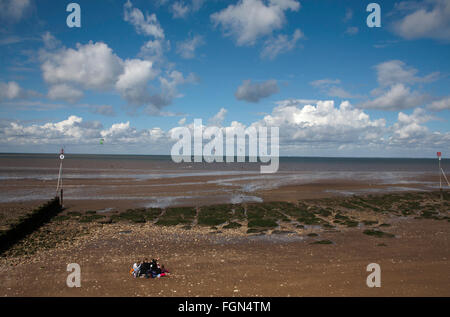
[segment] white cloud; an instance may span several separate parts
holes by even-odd
[[[435,111],[439,111],[446,110],[450,109],[450,97],[446,97],[439,100],[436,100],[430,103],[427,108],[430,110]]]
[[[199,79],[192,73],[185,77],[178,71],[174,70],[167,73],[166,77],[160,76],[159,79],[161,88],[159,93],[154,94],[150,96],[150,104],[146,108],[146,112],[149,114],[154,114],[159,113],[161,108],[170,104],[173,99],[182,97],[183,95],[178,92],[178,86],[191,83],[196,83]]]
[[[286,19],[285,14],[286,10],[297,11],[300,9],[300,2],[293,0],[269,0],[266,5],[266,1],[258,0],[241,0],[235,5],[230,5],[221,11],[211,15],[211,19],[216,26],[221,26],[226,36],[233,36],[236,40],[237,45],[253,45],[257,39],[264,36],[271,35],[273,31],[281,29],[284,24]]]
[[[304,35],[302,31],[298,29],[296,29],[290,40],[287,35],[279,35],[275,38],[269,39],[265,41],[263,49],[261,53],[261,57],[264,58],[273,59],[280,54],[285,53],[294,49],[298,40],[304,38]]]
[[[422,83],[426,83],[434,81],[439,77],[440,73],[436,72],[431,73],[423,77],[416,76],[418,70],[412,67],[407,67],[405,63],[399,60],[391,60],[379,64],[375,66],[377,73],[377,80],[381,86],[387,86],[399,83],[408,84]]]
[[[36,92],[31,90],[26,90],[21,87],[20,86],[17,82],[13,81],[5,82],[1,82],[0,80],[0,102],[6,101],[10,101],[15,100],[24,99],[32,97],[39,96],[39,93]]]
[[[171,13],[172,11],[172,16],[174,19],[179,18],[185,19],[189,14],[196,12],[201,9],[203,5],[205,2],[205,0],[193,0],[189,1],[179,1],[173,2],[170,8]],[[162,3],[165,4],[167,3]]]
[[[274,108],[271,115],[266,116],[255,124],[265,126],[279,126],[280,136],[285,144],[294,143],[300,144],[321,143],[326,144],[367,143],[369,139],[373,139],[373,142],[378,142],[384,131],[386,123],[384,119],[371,120],[369,116],[362,110],[353,108],[348,102],[342,102],[337,109],[334,105],[334,101],[318,101],[316,105],[307,105],[299,106],[298,102],[280,102],[281,105]]]
[[[411,108],[421,105],[426,101],[426,96],[419,94],[418,92],[412,91],[407,87],[400,83],[393,85],[380,96],[372,100],[367,101],[362,103],[361,107],[365,108],[387,110],[395,110]]]
[[[181,119],[178,121],[178,124],[182,126],[186,123],[186,118],[185,117]]]
[[[73,103],[77,101],[84,96],[83,92],[66,84],[59,84],[51,86],[48,92],[48,98],[54,100],[64,100],[70,103]]]
[[[339,152],[345,154],[354,149],[361,149],[360,155],[367,153],[397,153],[405,150],[420,156],[436,149],[450,146],[450,132],[431,131],[425,124],[434,118],[418,107],[410,114],[400,112],[396,122],[390,126],[386,126],[386,119],[373,119],[361,109],[355,108],[348,102],[343,102],[336,107],[333,100],[318,101],[314,104],[305,104],[306,99],[280,100],[270,115],[266,115],[259,120],[249,125],[255,127],[279,127],[280,135],[280,148],[282,152],[297,155],[316,153],[326,153],[335,155]],[[175,140],[171,138],[173,128],[165,131],[158,127],[140,130],[132,126],[131,122],[117,122],[108,127],[104,127],[97,121],[85,121],[79,116],[70,116],[65,120],[40,124],[26,124],[15,121],[0,120],[0,144],[2,148],[16,149],[23,144],[28,150],[32,145],[41,146],[47,144],[61,145],[59,144],[85,145],[84,152],[91,145],[98,146],[98,138],[105,138],[105,144],[114,145],[114,149],[125,151],[133,149],[139,152],[158,154],[170,152],[171,145]],[[217,114],[208,120],[210,124],[221,125],[227,112],[223,107]],[[222,131],[228,128],[235,129],[239,127],[246,128],[244,124],[238,121],[232,121],[230,125],[221,127]],[[186,125],[186,117],[177,122],[181,125]],[[153,152],[154,148],[163,152]],[[193,128],[190,123],[187,128]]]
[[[30,0],[0,0],[0,21],[17,22],[21,20],[31,8],[31,4]]]
[[[75,116],[69,116],[68,119],[55,123],[46,123],[42,125],[35,124],[28,126],[14,122],[12,122],[0,129],[0,133],[2,136],[2,143],[35,144],[46,144],[51,143],[56,144],[60,144],[64,142],[68,142],[85,143],[89,138],[98,137],[101,124],[97,122],[90,122],[84,123],[82,118]]]
[[[191,59],[195,57],[195,50],[200,46],[204,44],[204,42],[203,37],[199,35],[195,35],[182,42],[178,42],[177,45],[177,52],[182,58],[187,59]]]
[[[73,102],[82,96],[81,89],[96,91],[114,91],[119,93],[135,111],[137,107],[143,106],[148,114],[157,115],[162,114],[161,108],[170,104],[174,98],[182,96],[178,93],[177,86],[189,83],[193,83],[197,81],[196,75],[191,74],[185,78],[183,74],[172,67],[164,75],[160,75],[161,70],[153,67],[154,61],[143,59],[131,59],[123,60],[119,57],[104,43],[90,43],[83,45],[78,43],[76,49],[66,48],[61,48],[54,50],[41,50],[40,57],[42,61],[41,67],[44,79],[51,87],[48,94],[51,99],[61,99]],[[153,87],[152,83],[157,79],[160,87]],[[158,46],[155,41],[148,41],[147,48],[151,43]]]
[[[221,126],[223,121],[224,121],[227,111],[225,108],[221,108],[218,113],[208,120],[208,123],[213,126]]]
[[[150,96],[148,88],[148,82],[156,77],[157,72],[152,69],[152,62],[138,59],[132,59],[124,61],[124,69],[122,74],[118,76],[117,81],[115,84],[116,89],[120,92],[121,96],[130,103],[134,105],[140,105],[148,103]]]
[[[42,56],[44,61],[41,67],[44,80],[50,84],[70,83],[78,85],[86,89],[92,89],[107,90],[114,86],[117,77],[123,70],[122,60],[113,53],[112,49],[102,42],[96,43],[89,42],[87,45],[76,44],[76,49],[60,49],[53,53],[48,52]]]
[[[326,79],[315,80],[310,82],[311,85],[315,87],[321,87],[325,85],[336,84],[340,84],[341,81],[338,79],[334,79],[324,78]]]
[[[311,104],[315,104],[320,100],[312,99],[284,99],[286,100],[277,101],[276,104],[281,107],[290,106],[301,106]]]
[[[45,49],[49,50],[53,50],[60,46],[61,44],[61,42],[54,37],[51,33],[48,31],[41,35],[42,40],[44,44]]]
[[[118,78],[116,83],[116,87],[120,90],[125,90],[141,84],[153,79],[156,77],[157,73],[154,72],[152,68],[152,62],[144,60],[134,59],[127,59],[124,63],[124,70],[122,74]]]
[[[417,2],[411,7],[413,11],[408,13],[399,20],[394,23],[393,28],[395,33],[406,39],[413,40],[411,39],[429,38],[439,40],[450,41],[450,0],[427,0],[429,1]],[[398,6],[398,8],[404,11],[405,5]]]
[[[25,145],[37,145],[54,144],[59,145],[63,144],[78,145],[98,145],[98,138],[104,138],[106,144],[115,144],[121,146],[135,144],[156,144],[158,141],[164,144],[168,144],[168,139],[165,134],[160,128],[156,127],[149,129],[138,130],[130,125],[130,122],[121,122],[112,124],[109,128],[105,128],[97,121],[90,121],[86,122],[80,117],[72,115],[66,119],[55,123],[34,124],[28,125],[14,121],[8,122],[3,122],[0,126],[0,144],[4,145],[7,144],[16,146]]]
[[[164,32],[159,23],[157,19],[156,14],[148,14],[148,13],[144,16],[143,12],[139,9],[134,7],[130,0],[128,0],[124,5],[124,20],[132,24],[135,28],[137,33],[155,37],[163,39],[165,37]]]
[[[426,138],[429,134],[428,128],[420,124],[428,122],[432,117],[428,116],[424,110],[420,108],[416,108],[410,116],[402,112],[398,113],[398,121],[392,126],[393,134],[390,139],[391,142],[396,143],[404,142],[409,143],[415,143]]]
[[[260,83],[252,83],[251,80],[244,80],[242,85],[238,87],[237,91],[235,93],[235,97],[239,100],[244,100],[250,102],[256,103],[260,101],[260,100],[278,92],[279,90],[276,80],[268,80],[264,82]]]
[[[170,41],[161,40],[155,39],[157,40],[150,40],[145,43],[141,48],[139,53],[138,56],[144,59],[151,61],[155,63],[160,63],[164,62],[164,53],[166,50],[170,50]]]
[[[171,8],[172,10],[173,18],[185,18],[187,15],[189,11],[189,7],[182,2],[178,1],[173,3]]]
[[[22,89],[17,82],[11,81],[9,82],[0,82],[0,101],[5,100],[10,100],[20,98],[20,97],[22,93]]]
[[[399,60],[391,60],[379,64],[375,66],[377,74],[377,80],[380,86],[372,91],[372,95],[379,96],[374,99],[363,102],[360,107],[385,110],[398,110],[416,107],[422,105],[430,99],[430,97],[413,90],[409,86],[424,83],[428,83],[436,80],[440,76],[440,72],[434,72],[422,77],[417,75],[418,70],[412,67],[408,67],[405,63]]]

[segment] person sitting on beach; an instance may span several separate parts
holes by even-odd
[[[152,259],[152,261],[150,265],[151,267],[151,271],[157,274],[160,274],[161,272],[160,266],[158,262],[159,259]]]
[[[135,278],[139,276],[140,274],[141,261],[137,261],[137,262],[133,264],[133,275]]]
[[[138,275],[146,275],[150,273],[151,269],[151,263],[149,263],[147,258],[145,258],[141,264],[140,269],[140,274]]]
[[[159,258],[157,259],[152,259],[151,266],[151,268],[149,276],[150,276],[153,278],[158,278],[162,277],[167,276],[169,275],[169,271],[163,267],[165,266],[163,264],[162,266],[158,263],[159,259]]]
[[[164,267],[164,266],[163,264],[161,267],[161,274],[166,274],[167,275],[171,273]]]

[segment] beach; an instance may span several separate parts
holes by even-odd
[[[114,209],[123,209],[139,207],[195,206],[222,203],[233,203],[275,201],[293,201],[300,199],[323,197],[350,196],[355,194],[435,190],[439,188],[437,161],[430,159],[376,159],[354,158],[281,158],[279,172],[272,174],[260,174],[261,163],[174,163],[169,156],[121,155],[74,155],[67,155],[63,162],[63,179],[64,195],[67,207],[85,210]],[[55,194],[59,164],[59,156],[48,154],[0,154],[0,206],[10,203],[38,203],[52,198]]]
[[[192,164],[176,165],[166,158],[77,156],[64,162],[64,209],[60,214],[5,252],[0,259],[0,296],[430,296],[450,296],[450,281],[448,273],[450,249],[449,195],[444,191],[444,201],[440,200],[433,160],[355,159],[286,159],[281,161],[280,171],[273,175],[260,175],[258,165]],[[32,156],[24,155],[2,155],[0,172],[2,193],[0,206],[2,229],[55,195],[58,159],[50,155]],[[171,276],[157,279],[133,278],[128,272],[135,261],[158,256],[171,272]],[[68,263],[78,263],[81,268],[81,288],[69,288],[66,284]],[[372,262],[381,266],[381,288],[371,288],[366,285],[367,267]]]
[[[269,240],[259,237],[250,238],[239,235],[214,235],[205,230],[201,232],[170,228],[160,228],[149,225],[124,224],[103,226],[90,229],[87,235],[77,238],[74,243],[67,243],[24,258],[1,259],[1,281],[0,292],[2,296],[227,296],[450,296],[448,271],[449,263],[449,223],[430,220],[400,222],[391,232],[396,234],[396,239],[379,239],[363,235],[359,230],[337,233],[323,233],[322,238],[333,239],[334,245],[312,245],[313,238],[298,240],[286,238]],[[172,273],[170,277],[155,279],[133,278],[128,272],[132,263],[139,259],[158,256]],[[369,288],[366,284],[367,273],[366,268],[369,263],[378,263],[381,267],[381,288]],[[69,263],[79,263],[81,268],[81,288],[68,288],[65,283],[69,273],[66,269]],[[383,242],[387,246],[378,246]]]

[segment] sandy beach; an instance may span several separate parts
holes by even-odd
[[[78,239],[75,243],[37,253],[29,258],[1,259],[1,296],[450,296],[448,268],[449,264],[449,222],[417,221],[400,222],[392,232],[396,234],[397,239],[378,239],[362,235],[358,230],[341,233],[324,233],[323,238],[331,238],[336,244],[330,245],[311,245],[312,238],[301,240],[286,237],[270,240],[259,237],[249,239],[238,234],[212,235],[207,232],[189,232],[178,229],[156,228],[150,225],[115,225],[91,228],[88,235]],[[169,278],[151,279],[134,279],[128,273],[130,264],[136,259],[159,256],[172,273]],[[382,288],[368,288],[366,284],[366,265],[374,262],[380,264],[382,271]],[[67,288],[66,283],[68,263],[79,263],[82,271],[82,288]],[[377,246],[384,241],[387,246]]]
[[[93,214],[75,213],[69,209],[6,252],[0,260],[1,296],[315,296],[450,296],[449,262],[450,246],[449,204],[447,200],[440,204],[437,194],[409,194],[346,199],[340,198],[302,200],[298,203],[312,205],[325,201],[331,206],[346,206],[346,211],[342,210],[327,217],[316,217],[322,225],[297,225],[295,221],[278,221],[276,227],[250,230],[251,208],[268,208],[269,203],[244,204],[249,223],[242,218],[242,227],[227,230],[224,225],[212,226],[201,225],[201,213],[204,209],[197,209],[197,214],[187,225],[163,226],[157,224],[168,213],[167,209],[152,221],[142,223],[125,221],[106,221],[122,214],[110,211],[88,221]],[[171,272],[171,276],[158,279],[133,278],[128,272],[132,263],[139,259],[158,257]],[[400,209],[383,212],[360,209],[351,211],[351,205],[363,201],[371,204],[379,200],[390,201]],[[370,288],[365,284],[368,273],[365,269],[370,262],[380,264],[382,287]],[[68,263],[78,263],[81,268],[81,288],[66,287]],[[418,203],[426,210],[437,208],[435,212],[409,210],[406,206]],[[368,235],[366,231],[383,233],[379,236]]]
[[[442,202],[436,189],[436,178],[431,162],[412,160],[403,166],[398,160],[327,160],[317,163],[314,159],[282,163],[279,173],[262,176],[255,165],[175,165],[166,159],[150,160],[146,157],[113,157],[78,156],[64,162],[64,209],[60,214],[2,254],[0,258],[0,296],[450,296],[449,262],[450,250],[449,199],[447,191]],[[54,195],[56,180],[55,158],[49,155],[34,156],[4,155],[0,158],[1,195],[0,210],[1,230],[5,230]],[[128,271],[135,261],[156,257],[171,271],[171,276],[158,279],[133,278]],[[366,285],[367,267],[371,262],[381,265],[381,288],[370,288]],[[66,284],[68,263],[78,263],[81,268],[81,288],[69,288]]]

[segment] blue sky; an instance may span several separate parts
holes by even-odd
[[[241,0],[237,1],[203,0],[137,0],[131,1],[95,0],[77,1],[81,8],[81,28],[66,26],[68,1],[0,0],[0,152],[52,152],[63,145],[72,152],[103,153],[170,154],[171,128],[191,124],[195,118],[223,127],[241,125],[247,127],[277,125],[280,129],[280,150],[282,155],[367,156],[404,156],[427,157],[449,148],[450,88],[450,0],[403,1],[377,1],[381,8],[381,27],[369,28],[366,23],[368,1],[303,0]],[[105,138],[104,145],[99,145],[99,138]]]

